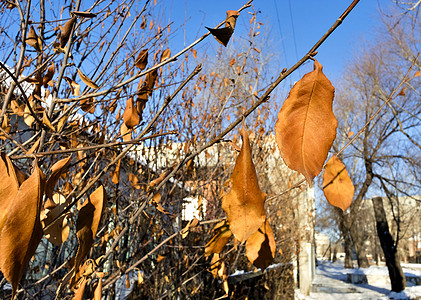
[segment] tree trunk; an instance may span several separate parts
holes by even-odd
[[[344,234],[344,249],[345,255],[344,264],[344,268],[352,269],[353,268],[352,253],[352,243],[348,232],[346,231]]]
[[[362,235],[364,233],[362,233],[360,228],[354,224],[349,230],[356,254],[359,269],[360,268],[368,268],[369,264],[366,253],[366,246],[364,245],[365,239]]]
[[[374,211],[376,220],[377,232],[386,261],[392,288],[392,291],[401,292],[406,286],[406,279],[401,268],[399,256],[397,250],[397,245],[395,245],[392,235],[390,233],[389,228],[384,209],[382,197],[372,197],[373,207]]]

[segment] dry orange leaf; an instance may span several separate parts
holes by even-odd
[[[25,112],[24,120],[25,124],[27,124],[30,128],[31,126],[35,120],[35,118],[30,114],[30,110],[28,106],[29,105],[25,105],[24,114]],[[30,104],[32,109],[34,109],[34,102],[31,100],[29,100],[29,104]]]
[[[222,250],[231,237],[232,233],[229,227],[227,220],[224,220],[219,223],[214,227],[213,232],[213,236],[211,240],[206,244],[205,249],[205,255],[208,256],[212,254],[213,253],[219,254]]]
[[[121,159],[117,162],[115,169],[113,173],[112,181],[114,184],[118,184],[119,182],[120,173]]]
[[[303,174],[311,186],[313,180],[321,171],[325,160],[336,136],[337,121],[332,110],[332,104],[334,96],[334,88],[323,73],[321,64],[315,61],[313,71],[303,76],[301,80],[297,82],[291,90],[280,111],[278,117],[275,127],[276,139],[282,157],[288,167]]]
[[[75,82],[75,81],[68,77],[63,77],[69,85],[71,89],[71,93],[75,96],[79,96],[80,94],[80,85]]]
[[[124,124],[126,123],[122,123],[120,130],[120,135],[121,133],[122,137],[125,142],[131,141],[132,137],[132,131],[134,130],[127,128],[128,127]]]
[[[247,256],[250,262],[255,266],[263,270],[267,268],[272,262],[274,258],[276,249],[276,245],[273,232],[270,225],[268,220],[266,219],[265,223],[252,235],[248,238],[246,244],[246,248]]]
[[[44,125],[45,125],[53,131],[55,131],[55,129],[48,117],[45,111],[43,111],[43,117],[42,121]]]
[[[229,193],[222,198],[222,208],[226,213],[230,224],[230,228],[235,237],[242,242],[259,229],[265,221],[266,217],[264,207],[264,203],[267,195],[260,190],[254,165],[252,161],[252,155],[248,134],[243,127],[240,131],[243,142],[241,150],[237,158],[231,178],[232,187]]]
[[[145,69],[147,65],[148,61],[148,49],[144,49],[142,50],[141,50],[137,58],[136,57],[135,66],[137,67],[141,70]]]
[[[26,106],[22,105],[19,105],[17,101],[16,100],[12,100],[10,106],[11,104],[11,108],[13,112],[13,113],[19,116],[23,116],[24,114],[24,107]]]
[[[83,111],[88,112],[92,114],[95,112],[96,101],[95,97],[89,97],[91,98],[83,99],[80,102],[80,106]]]
[[[78,281],[78,271],[81,264],[84,259],[89,252],[94,240],[105,205],[106,201],[106,195],[104,187],[101,185],[91,194],[85,202],[80,209],[79,214],[76,225],[77,237],[79,244],[77,252],[75,258],[74,270],[76,275],[72,280],[73,284]]]
[[[0,152],[0,176],[1,180],[0,189],[0,235],[7,218],[7,214],[12,203],[17,193],[19,188],[19,184],[17,176],[13,164],[9,158],[4,152]]]
[[[38,148],[40,143],[40,138],[37,139],[37,140],[27,152],[26,154],[30,154],[35,153],[35,150],[36,152]]]
[[[96,272],[96,273],[98,277],[99,278],[98,283],[95,289],[94,294],[94,300],[101,300],[102,288],[102,278],[103,278],[105,274],[102,272]]]
[[[166,49],[162,54],[161,57],[160,62],[162,62],[166,60],[171,57],[171,53],[170,49]]]
[[[81,70],[77,68],[78,74],[81,80],[88,86],[94,89],[99,89],[99,86],[81,71]]]
[[[26,43],[34,48],[39,51],[41,48],[40,42],[39,38],[34,29],[33,26],[31,26],[25,41]]]
[[[164,258],[165,260],[165,256],[161,255],[158,254],[157,258],[157,262],[159,262],[163,260]]]
[[[334,206],[341,208],[344,212],[351,204],[353,199],[354,191],[354,186],[350,178],[345,166],[337,156],[333,155],[328,161],[325,168],[323,179],[323,188],[324,194],[329,203]]]
[[[68,168],[70,164],[71,158],[71,156],[68,157],[60,160],[54,164],[51,168],[51,174],[47,180],[45,189],[45,193],[48,198],[52,199],[53,191],[59,179],[62,174],[68,171]]]
[[[47,72],[45,76],[43,78],[43,84],[45,88],[47,87],[49,83],[52,79],[55,73],[55,65],[53,61],[50,66],[47,70]]]
[[[83,296],[85,289],[87,281],[87,279],[85,278],[83,278],[79,286],[76,290],[75,293],[73,300],[83,300]]]
[[[214,37],[217,41],[226,47],[233,33],[235,28],[236,20],[239,16],[239,12],[234,10],[228,10],[227,13],[227,17],[226,21],[225,26],[224,28],[219,28],[217,29],[206,27]]]
[[[73,17],[65,23],[61,31],[60,41],[60,45],[62,48],[66,46],[67,42],[69,39],[71,31],[73,27],[73,25],[76,21],[77,18],[75,16]]]
[[[60,246],[63,242],[67,240],[70,230],[67,220],[67,214],[61,215],[66,207],[71,203],[71,197],[66,202],[64,196],[60,194],[56,194],[51,198],[55,201],[48,199],[49,203],[54,205],[46,209],[41,213],[41,221],[43,226],[43,230],[44,234],[48,240],[56,246]],[[46,204],[44,207],[46,208]],[[61,216],[58,218],[56,217]]]
[[[133,97],[129,97],[127,101],[125,110],[123,114],[123,121],[125,125],[126,125],[128,129],[132,129],[134,127],[139,124],[140,120],[136,107],[134,103]]]
[[[0,244],[0,269],[7,280],[12,284],[13,294],[14,295],[30,259],[34,254],[42,237],[42,228],[40,220],[40,214],[41,204],[44,186],[44,175],[36,163],[33,173],[27,180],[22,183],[11,204],[8,212],[6,221],[0,234],[1,243]]]

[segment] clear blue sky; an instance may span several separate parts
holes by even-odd
[[[289,67],[305,54],[311,47],[328,29],[349,5],[351,0],[257,0],[253,2],[255,11],[262,11],[258,20],[264,23],[261,29],[262,34],[265,30],[272,40],[270,41],[272,48],[277,50],[278,60],[282,67]],[[331,80],[335,81],[341,74],[346,61],[365,43],[372,39],[380,24],[379,8],[384,9],[392,5],[392,0],[361,0],[345,21],[321,47],[316,58],[324,65],[324,70]],[[233,0],[229,1],[223,0],[200,1],[190,0],[169,0],[162,2],[169,17],[174,23],[173,29],[182,25],[187,16],[187,26],[182,29],[186,33],[178,36],[184,41],[179,40],[181,47],[192,42],[199,36],[206,32],[205,26],[214,26],[225,18],[226,10],[239,8],[247,1],[243,0]],[[248,23],[252,9],[248,7],[241,15],[237,22],[236,36],[242,33],[238,31]],[[213,43],[212,47],[216,48],[220,46],[214,40],[208,39],[207,43]]]

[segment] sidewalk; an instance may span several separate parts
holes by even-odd
[[[295,298],[298,300],[368,300],[407,299],[421,299],[421,295],[418,295],[418,291],[421,291],[421,286],[406,289],[404,293],[397,294],[390,292],[390,287],[381,285],[377,286],[366,284],[355,284],[347,283],[346,280],[348,270],[343,269],[342,265],[337,263],[333,264],[328,262],[323,262],[316,268],[316,276],[313,282],[310,296],[305,296],[297,292]]]

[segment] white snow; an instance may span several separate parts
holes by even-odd
[[[388,277],[388,269],[384,266],[370,266],[369,268],[343,269],[343,262],[332,263],[324,261],[319,262],[316,272],[316,277],[313,282],[312,291],[308,297],[302,294],[297,289],[295,299],[304,300],[314,300],[318,299],[329,300],[334,300],[338,299],[342,300],[395,299],[421,299],[421,285],[416,286],[412,283],[408,281],[408,287],[403,291],[399,293],[391,292],[390,288],[390,283],[387,282],[384,277]],[[372,277],[377,275],[380,280],[369,281],[369,284],[353,284],[346,282],[348,274],[364,274]],[[421,264],[402,264],[403,270],[406,275],[416,276],[421,277]]]

